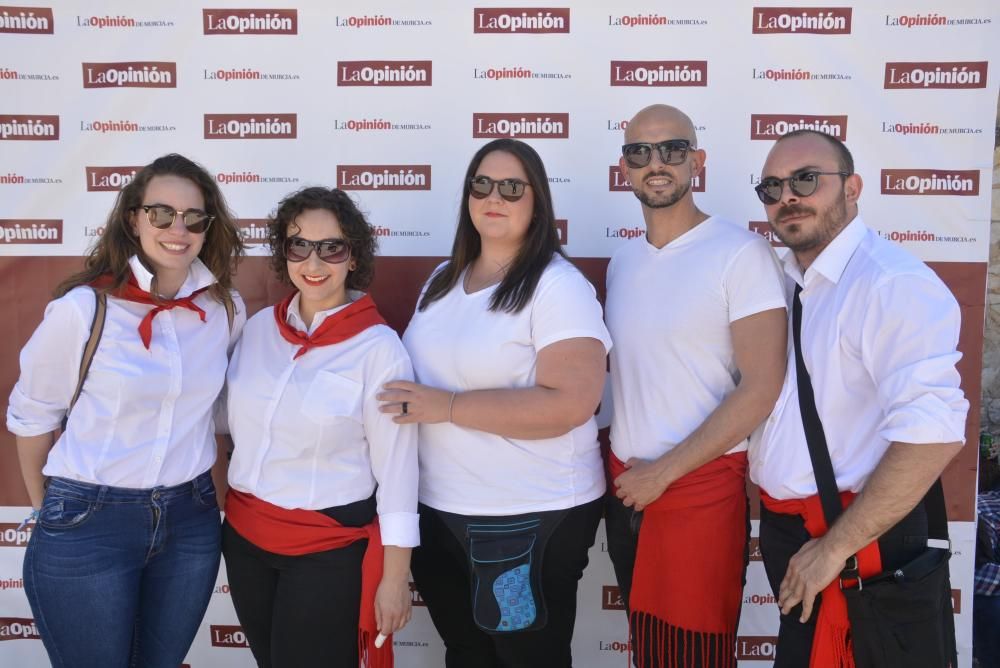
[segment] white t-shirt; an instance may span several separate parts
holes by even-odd
[[[611,343],[592,284],[565,258],[555,255],[543,274],[530,301],[518,313],[488,310],[494,287],[466,295],[461,278],[452,290],[423,311],[417,310],[403,336],[418,382],[450,391],[533,387],[538,351],[555,342],[580,337],[599,339],[609,351]],[[601,497],[606,487],[594,418],[561,436],[536,440],[509,438],[447,423],[419,425],[420,502],[438,510],[467,515],[508,515],[574,507]]]
[[[713,216],[661,248],[651,245],[644,236],[627,242],[614,255],[608,267],[606,318],[616,346],[611,353],[611,379],[613,399],[611,442],[615,456],[626,462],[631,456],[652,461],[666,453],[698,428],[736,386],[740,376],[734,361],[730,324],[761,311],[786,307],[781,274],[774,254],[765,238]],[[747,450],[745,439],[729,452]]]
[[[793,254],[786,255],[783,264],[791,285],[802,285],[802,347],[839,490],[860,491],[892,442],[923,444],[963,442],[969,402],[964,398],[956,365],[962,355],[957,351],[961,313],[954,296],[935,273],[910,253],[866,227],[859,215],[838,234],[803,273]],[[804,498],[816,494],[816,485],[799,407],[795,358],[791,332],[785,381],[774,411],[750,442],[750,478],[776,499]]]
[[[386,382],[413,378],[409,359],[394,330],[384,325],[375,325],[342,342],[313,348],[295,360],[300,346],[283,339],[274,320],[274,306],[260,311],[249,320],[228,369],[228,416],[235,447],[228,475],[230,486],[281,507],[318,510],[367,499],[377,489],[377,505],[383,544],[409,547],[419,543],[417,504],[417,431],[414,425],[396,425],[392,415],[381,413],[375,396]],[[298,330],[308,331],[300,317],[297,294],[289,304],[287,321]],[[347,305],[316,313],[309,333]]]
[[[159,312],[152,320],[152,337],[148,351],[142,343],[137,327],[154,306],[108,296],[103,332],[79,397],[71,413],[67,427],[49,453],[42,473],[93,484],[142,489],[182,484],[207,471],[216,460],[216,447],[213,408],[225,380],[228,350],[242,330],[247,308],[234,290],[235,316],[231,330],[225,306],[204,292],[192,300],[206,313],[205,323],[195,311],[180,307]],[[58,429],[77,385],[81,361],[96,309],[95,292],[83,285],[48,304],[43,320],[21,352],[21,375],[9,398],[7,429],[19,436],[38,436]],[[217,282],[213,274],[196,258],[176,296],[180,299]],[[149,290],[153,275],[134,256],[129,263],[140,289]]]

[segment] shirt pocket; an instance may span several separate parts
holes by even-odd
[[[329,371],[323,371],[318,373],[310,384],[302,405],[303,412],[310,419],[322,425],[342,420],[351,420],[360,423],[362,419],[363,384],[337,373]]]

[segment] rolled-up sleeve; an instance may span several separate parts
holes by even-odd
[[[93,293],[88,287],[82,295],[83,289],[76,290],[48,304],[42,321],[20,353],[20,376],[10,396],[7,414],[7,429],[17,436],[27,437],[45,434],[59,428],[69,406],[79,378],[79,369],[95,308],[94,304],[89,304],[89,314],[83,312],[87,307],[86,298],[93,302]]]
[[[957,350],[960,325],[960,309],[952,293],[934,276],[907,274],[889,278],[876,287],[864,318],[862,351],[863,361],[877,387],[878,400],[885,416],[878,431],[886,441],[920,444],[965,442],[965,421],[970,406],[960,386],[960,376],[955,365],[962,355]]]
[[[363,417],[370,453],[372,472],[378,484],[376,496],[382,544],[403,547],[419,546],[419,517],[417,513],[418,470],[417,451],[417,426],[413,424],[401,425],[394,422],[391,415],[379,411],[380,402],[374,397],[385,383],[394,380],[413,380],[412,367],[401,344],[395,342],[398,347],[389,363],[382,365],[383,372],[376,374],[366,391],[364,402]]]

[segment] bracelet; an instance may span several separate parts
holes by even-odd
[[[457,392],[453,391],[450,396],[448,414],[448,422],[451,423],[453,422],[453,407]]]

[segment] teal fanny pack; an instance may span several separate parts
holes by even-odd
[[[548,620],[541,583],[542,560],[549,537],[569,511],[559,510],[512,516],[468,516],[436,511],[466,550],[471,584],[473,617],[477,626],[486,632],[495,634],[542,629]]]

